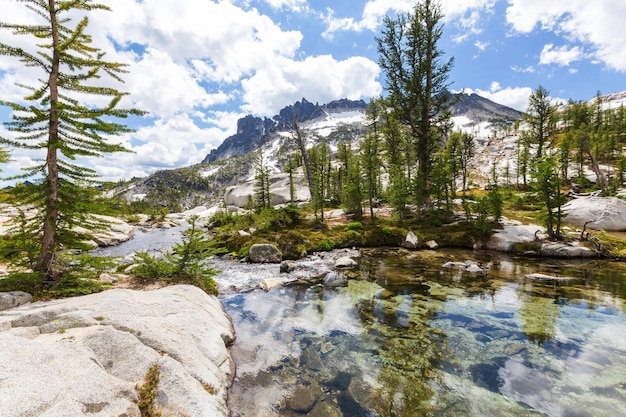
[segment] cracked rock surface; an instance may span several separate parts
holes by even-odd
[[[161,373],[154,404],[167,416],[227,416],[226,395],[234,374],[234,366],[228,347],[235,340],[233,327],[219,300],[192,286],[178,285],[151,291],[116,289],[81,297],[28,304],[0,312],[0,414],[4,417],[51,416],[139,416],[137,387],[141,387],[150,366],[156,363]]]

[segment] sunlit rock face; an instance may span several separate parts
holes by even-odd
[[[81,297],[28,304],[0,312],[0,410],[3,417],[53,415],[92,416],[140,416],[137,388],[142,386],[149,368],[155,363],[161,373],[154,404],[164,415],[227,416],[226,393],[234,375],[234,365],[227,347],[234,341],[234,329],[219,300],[192,286],[182,285],[151,291],[117,289]]]
[[[626,202],[618,198],[612,197],[590,197],[574,199],[563,206],[563,210],[566,214],[565,221],[580,227],[586,225],[587,229],[614,231],[622,231],[626,230]]]

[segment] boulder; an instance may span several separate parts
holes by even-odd
[[[541,250],[541,256],[545,257],[564,258],[589,258],[596,257],[599,255],[592,249],[574,244],[568,244],[557,242],[542,243]]]
[[[21,291],[13,291],[9,292],[0,292],[0,311],[16,307],[31,302],[33,298],[31,294]]]
[[[192,286],[178,285],[151,291],[116,289],[86,296],[29,304],[0,312],[0,408],[3,417],[32,416],[140,416],[137,391],[151,365],[158,364],[160,379],[154,404],[165,415],[177,416],[196,415],[229,416],[226,404],[227,390],[234,376],[234,364],[227,347],[234,341],[234,329],[219,300]]]
[[[278,278],[267,278],[261,282],[260,287],[266,292],[267,292],[275,288],[279,287],[283,284],[283,280],[282,280]]]
[[[425,243],[425,246],[430,249],[435,250],[433,249],[438,249],[439,247],[438,243],[434,240],[430,240]]]
[[[280,272],[283,273],[289,273],[297,269],[298,267],[298,263],[294,261],[288,260],[286,260],[281,262],[280,267]]]
[[[335,268],[351,268],[356,266],[357,265],[356,261],[349,257],[341,257],[335,261]]]
[[[486,243],[486,248],[488,249],[505,252],[511,252],[517,243],[532,242],[544,239],[546,237],[544,233],[545,229],[541,226],[535,225],[504,225],[502,229],[494,231],[495,232]]]
[[[566,215],[564,220],[578,227],[583,227],[587,222],[587,228],[598,230],[603,229],[609,231],[622,231],[626,230],[626,201],[613,197],[599,197],[576,198],[563,206]]]
[[[249,251],[249,258],[250,262],[255,263],[280,263],[282,260],[282,254],[276,246],[269,244],[253,244]]]
[[[418,246],[418,239],[416,235],[411,231],[409,231],[406,236],[403,244],[404,248],[411,249],[416,249]]]

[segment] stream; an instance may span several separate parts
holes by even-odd
[[[351,270],[324,270],[319,280],[307,283],[279,272],[279,265],[254,265],[219,259],[213,261],[222,272],[215,277],[225,309],[232,319],[237,337],[231,351],[238,371],[228,397],[232,417],[269,416],[562,416],[626,416],[626,264],[605,260],[559,260],[515,257],[493,252],[457,250],[415,251],[375,249],[349,252],[358,265]],[[485,273],[471,273],[442,267],[445,262],[470,260],[478,261]],[[286,284],[265,292],[257,287],[266,279],[278,279]],[[571,279],[558,281],[529,279],[525,276],[534,272]],[[176,231],[169,234],[140,236],[147,242],[162,242]],[[138,242],[119,245],[117,255],[127,255]],[[327,253],[310,257],[305,262],[322,264]]]

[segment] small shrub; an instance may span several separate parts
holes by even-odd
[[[141,217],[137,214],[131,214],[126,217],[126,222],[131,224],[135,224],[140,223],[141,219]]]
[[[318,244],[319,250],[324,251],[329,251],[335,248],[335,243],[330,239],[323,239],[325,240],[321,240]]]
[[[347,230],[354,231],[362,230],[363,229],[363,225],[362,223],[358,221],[353,221],[355,222],[350,222],[347,226]]]

